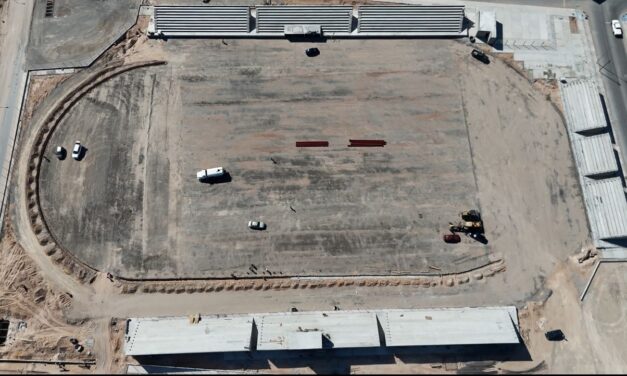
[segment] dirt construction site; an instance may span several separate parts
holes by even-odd
[[[149,39],[146,34],[147,19],[142,17],[87,68],[31,73],[27,84],[0,247],[0,319],[6,318],[13,328],[0,348],[0,357],[17,361],[0,365],[0,371],[124,372],[133,361],[121,352],[126,317],[181,315],[196,313],[286,312],[293,307],[303,310],[488,306],[508,304],[518,306],[525,353],[509,357],[492,353],[478,356],[469,371],[613,372],[608,360],[619,355],[620,338],[604,340],[605,334],[620,331],[625,339],[624,306],[597,312],[606,302],[627,294],[625,274],[613,269],[594,283],[601,285],[581,307],[577,298],[592,266],[592,259],[578,264],[576,256],[591,245],[589,227],[555,82],[530,81],[510,55],[490,55],[490,65],[472,58],[468,39],[336,39],[308,44],[281,39]],[[413,360],[387,359],[379,363],[351,356],[331,361],[320,358],[284,364],[225,358],[211,360],[213,368],[264,372],[449,373],[463,370],[461,356],[442,354]],[[460,211],[480,210],[484,232],[479,240],[461,233],[461,242],[452,245],[442,241],[451,224],[461,222]],[[543,341],[545,329],[557,325],[573,332],[568,341],[554,346],[579,346],[563,354]],[[197,180],[196,171],[220,166],[229,174],[214,184]],[[353,139],[385,140],[380,147],[348,146]],[[296,147],[301,141],[327,141],[326,147]],[[249,229],[248,221],[265,221],[265,232]],[[77,160],[70,155],[76,140],[85,147]],[[311,59],[302,52],[317,46],[322,54]],[[595,351],[597,361],[588,364],[580,355]],[[138,5],[129,0],[115,17]],[[592,314],[604,316],[604,322],[587,321]],[[67,151],[61,159],[54,153],[59,145]],[[587,332],[573,333],[584,324]]]

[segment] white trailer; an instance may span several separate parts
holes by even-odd
[[[224,167],[218,167],[214,168],[201,170],[197,172],[197,179],[200,181],[206,181],[208,180],[220,178],[225,176],[225,172],[223,168]]]

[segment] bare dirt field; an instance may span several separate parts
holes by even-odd
[[[455,246],[445,245],[440,238],[461,210],[478,206],[471,154],[458,82],[462,74],[448,74],[455,70],[452,52],[460,46],[451,41],[427,58],[418,59],[420,47],[415,41],[357,41],[329,42],[323,55],[311,60],[302,53],[303,45],[280,41],[241,41],[230,41],[228,48],[218,41],[191,41],[202,54],[188,54],[190,41],[172,41],[166,46],[171,58],[167,67],[142,69],[121,75],[95,90],[77,104],[52,137],[48,150],[50,162],[42,168],[41,180],[43,209],[56,238],[94,267],[128,277],[204,277],[245,276],[251,263],[283,275],[395,274],[429,272],[429,264],[451,273],[484,265],[492,248],[470,240]],[[224,166],[233,180],[222,184],[201,184],[194,178],[197,169]],[[81,140],[88,149],[82,162],[55,159],[51,153],[57,144],[70,149],[75,140]],[[379,138],[388,141],[384,148],[348,148],[349,138]],[[297,140],[329,140],[329,149],[296,149]],[[248,231],[246,222],[255,218],[269,223],[267,232]],[[372,56],[371,50],[387,52]]]
[[[248,266],[253,263],[277,275],[379,275],[465,271],[485,264],[492,253],[518,252],[525,247],[521,241],[510,247],[513,238],[536,239],[542,249],[555,242],[572,253],[585,241],[587,228],[568,148],[558,113],[519,77],[493,78],[494,69],[468,58],[466,46],[456,41],[376,40],[331,41],[319,46],[325,52],[312,60],[303,54],[304,44],[282,41],[232,40],[225,42],[206,40],[172,40],[161,45],[169,65],[130,71],[103,84],[78,102],[52,136],[40,178],[43,210],[55,238],[93,267],[131,278],[254,276]],[[459,245],[445,245],[440,238],[460,211],[474,207],[484,210],[489,245],[466,239]],[[197,169],[224,166],[232,180],[221,184],[201,184],[194,178]],[[88,148],[82,161],[56,159],[51,152],[59,144],[69,150],[77,139]],[[386,139],[385,148],[347,148],[350,138]],[[330,148],[298,150],[293,142],[300,140],[329,140]],[[552,234],[539,224],[552,219],[565,208],[564,226]],[[256,232],[246,229],[248,219],[268,222],[268,231]],[[520,171],[535,163],[535,173],[529,178],[530,170]]]
[[[315,357],[298,360],[258,359],[238,363],[230,359],[215,359],[216,368],[252,367],[268,372],[419,372],[572,370],[577,364],[592,371],[620,371],[605,365],[616,352],[615,340],[602,342],[622,321],[624,308],[605,302],[625,293],[624,279],[598,279],[581,309],[573,310],[585,273],[563,263],[588,240],[588,231],[569,147],[560,115],[544,96],[499,60],[486,66],[470,58],[468,46],[455,41],[342,41],[319,45],[323,53],[316,61],[303,58],[303,45],[277,41],[151,41],[168,60],[169,65],[127,72],[95,89],[76,104],[54,134],[41,169],[42,205],[52,231],[65,247],[102,270],[134,276],[189,272],[213,277],[213,269],[239,261],[234,257],[221,259],[218,250],[238,256],[245,253],[228,245],[255,244],[260,267],[282,265],[315,273],[314,260],[274,249],[281,238],[302,250],[312,246],[294,235],[314,229],[322,234],[313,244],[327,267],[323,272],[341,271],[394,273],[412,264],[390,263],[390,255],[373,253],[373,247],[398,251],[389,241],[405,232],[422,236],[405,260],[419,259],[418,272],[431,265],[450,272],[500,254],[508,268],[495,276],[452,286],[379,285],[272,291],[222,291],[209,294],[181,293],[121,294],[101,273],[92,285],[80,285],[51,261],[26,232],[30,230],[24,222],[17,232],[43,277],[71,297],[57,326],[68,329],[62,332],[23,333],[22,338],[51,343],[49,352],[61,352],[69,335],[96,339],[92,352],[99,371],[121,370],[120,331],[111,335],[110,317],[184,315],[194,312],[283,312],[296,305],[300,310],[326,310],[338,304],[342,309],[444,307],[535,303],[521,310],[521,333],[532,356],[517,360],[505,355],[446,353],[425,357],[410,353],[375,359],[350,356],[333,359]],[[465,238],[462,244],[444,248],[440,235],[459,210],[457,201],[481,208],[486,224],[487,247]],[[367,238],[375,243],[347,244],[348,257],[331,252],[320,239],[339,234],[346,237],[360,232],[384,235]],[[233,174],[231,182],[210,186],[195,182],[195,170],[221,163]],[[50,149],[58,143],[69,149],[77,138],[89,148],[82,162],[56,160]],[[389,141],[383,149],[354,150],[344,147],[355,132]],[[543,330],[556,324],[564,329],[570,342],[555,345],[543,342]],[[330,140],[329,149],[295,150],[293,142],[304,137]],[[269,223],[266,233],[247,233],[245,226],[250,212]],[[7,355],[22,354],[22,347],[10,347]],[[221,233],[225,236],[207,248],[207,241]],[[286,56],[281,65],[273,61],[272,55]],[[399,196],[403,204],[387,208]],[[221,227],[222,218],[235,227]],[[565,348],[572,343],[592,345]],[[159,262],[176,259],[174,266]],[[398,225],[408,219],[419,222]]]

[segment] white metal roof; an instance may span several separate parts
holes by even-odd
[[[245,6],[154,6],[153,10],[154,32],[167,36],[207,36],[218,35],[239,34],[248,33],[250,28],[250,12],[249,7]]]
[[[573,132],[579,132],[603,128],[607,127],[607,124],[599,93],[593,81],[589,80],[573,80],[561,85],[562,99],[569,129]]]
[[[464,14],[464,5],[406,5],[362,6],[358,8],[359,16],[358,27],[353,30],[353,6],[308,5],[304,6],[192,6],[178,5],[145,7],[145,14],[151,15],[148,30],[149,36],[164,37],[213,37],[226,36],[249,37],[274,37],[285,34],[286,26],[310,25],[319,27],[326,37],[394,36],[464,36],[462,29]],[[251,30],[251,19],[254,19],[255,29]]]
[[[256,6],[257,26],[257,33],[278,33],[283,34],[285,25],[320,25],[325,35],[331,33],[350,33],[352,25],[352,6]]]
[[[592,231],[595,238],[604,239],[620,238],[627,237],[627,202],[620,177],[597,180],[584,178],[583,188],[585,197],[585,202]]]
[[[573,135],[574,154],[582,175],[589,176],[614,172],[619,171],[610,136],[607,132],[603,134],[587,137],[583,136]]]
[[[380,342],[375,312],[362,311],[333,311],[331,312],[304,312],[273,314],[258,316],[258,335],[257,350],[285,350],[308,349],[319,349],[328,347],[337,348],[379,347]]]
[[[426,33],[438,33],[455,35],[461,33],[464,14],[464,5],[393,5],[373,6],[365,5],[358,8],[358,30],[360,35],[370,35],[378,33],[400,35],[422,35]]]
[[[463,308],[464,309],[398,310],[392,310],[379,313],[378,316],[385,333],[386,346],[390,347],[401,346],[465,345],[476,344],[515,344],[519,342],[516,325],[507,309]]]
[[[246,351],[250,349],[253,318],[249,316],[233,316],[224,317],[214,316],[203,316],[198,323],[192,324],[187,317],[149,318],[137,318],[128,320],[125,347],[126,355],[178,354],[183,353],[200,353],[223,352]]]
[[[497,22],[496,19],[496,12],[493,10],[479,10],[479,22],[478,31],[486,31],[491,33],[494,38],[497,32],[496,27]]]
[[[241,315],[218,315],[202,316],[200,322],[193,324],[185,317],[147,318],[128,319],[125,340],[125,355],[148,355],[247,351],[255,349],[259,351],[270,350],[307,350],[333,348],[364,348],[381,347],[384,340],[386,346],[461,345],[518,343],[517,328],[517,312],[515,307],[486,307],[482,308],[461,308],[408,310],[374,310],[245,314]]]

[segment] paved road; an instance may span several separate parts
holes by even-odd
[[[592,36],[596,47],[599,68],[603,78],[605,88],[608,96],[607,100],[610,114],[610,119],[615,138],[621,152],[623,162],[627,162],[627,59],[625,45],[625,40],[614,37],[610,29],[609,20],[620,18],[622,14],[627,13],[627,3],[623,0],[610,0],[599,6],[590,6],[588,13],[591,19]],[[623,21],[623,28],[627,30],[627,22]]]
[[[2,26],[2,35],[0,35],[0,92],[0,156],[2,163],[2,172],[0,176],[0,223],[3,215],[8,183],[8,176],[11,160],[12,148],[20,110],[22,95],[24,88],[26,76],[25,65],[25,52],[27,46],[33,6],[33,0],[9,0],[6,21]]]

